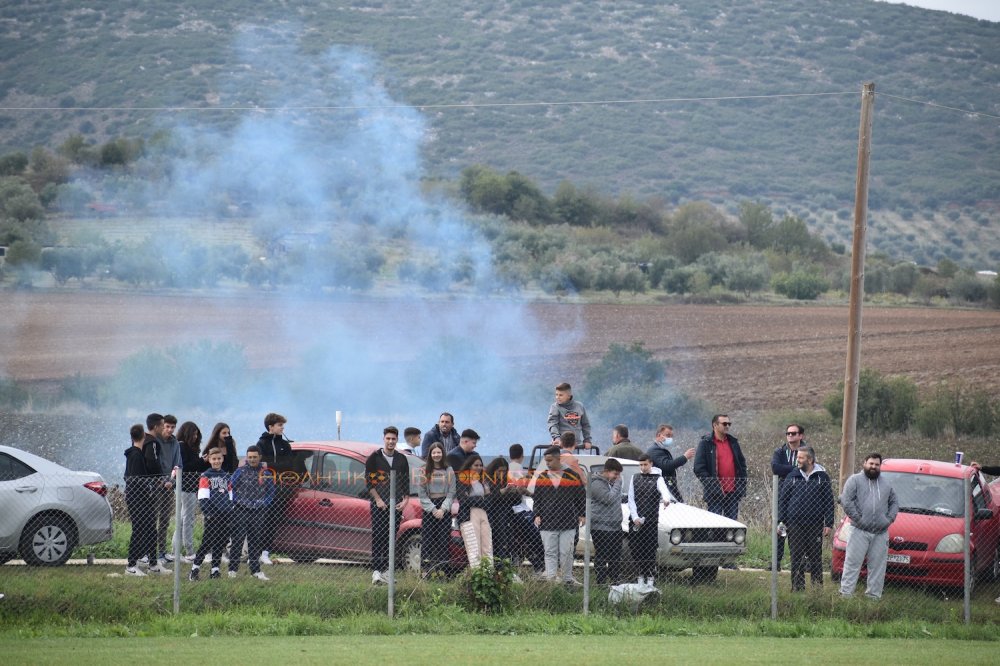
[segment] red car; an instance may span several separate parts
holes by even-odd
[[[371,555],[371,532],[370,505],[365,484],[365,461],[370,454],[381,447],[377,444],[340,441],[323,442],[296,442],[292,444],[294,463],[291,469],[277,470],[279,484],[295,486],[295,491],[287,506],[284,519],[277,529],[272,551],[285,553],[298,562],[311,562],[319,558],[331,558],[367,562]],[[420,572],[420,532],[422,513],[416,494],[415,478],[422,470],[424,461],[406,453],[411,476],[411,496],[403,512],[396,539],[397,566]],[[452,567],[458,569],[466,565],[467,559],[458,530],[453,530],[450,558]]]
[[[880,471],[891,483],[899,502],[899,511],[896,519],[889,529],[889,547],[886,580],[912,585],[924,585],[961,588],[964,584],[963,539],[966,501],[963,491],[964,479],[970,478],[973,513],[971,524],[970,559],[973,578],[1000,579],[1000,479],[989,485],[972,467],[936,461],[909,459],[884,459]],[[832,578],[838,581],[842,576],[847,542],[853,529],[846,516],[834,533],[832,553]]]

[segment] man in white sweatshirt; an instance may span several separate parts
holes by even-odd
[[[866,597],[879,600],[883,590],[888,551],[888,528],[895,520],[898,510],[898,501],[895,493],[888,481],[880,477],[882,455],[873,452],[866,456],[862,472],[854,474],[846,481],[840,500],[846,514],[851,520],[853,528],[847,546],[840,591],[842,596],[849,597],[853,595],[862,565],[867,557],[867,580]]]

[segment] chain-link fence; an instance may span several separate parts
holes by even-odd
[[[0,558],[39,566],[64,564],[72,555],[89,557],[125,576],[172,578],[175,609],[183,609],[195,586],[219,585],[215,580],[254,576],[263,586],[276,579],[287,584],[385,586],[387,614],[396,614],[399,602],[427,586],[466,583],[470,571],[485,562],[508,561],[518,600],[556,599],[561,610],[633,612],[669,593],[673,604],[714,588],[755,607],[776,619],[814,603],[811,612],[837,618],[846,606],[881,598],[881,603],[914,604],[965,595],[962,617],[968,622],[1000,592],[1000,492],[970,467],[941,463],[885,464],[876,480],[859,472],[842,489],[820,468],[795,470],[785,479],[708,480],[703,488],[686,488],[687,502],[678,502],[658,471],[643,463],[596,456],[549,456],[523,467],[500,458],[485,462],[476,456],[429,470],[413,456],[356,453],[335,448],[300,452],[286,470],[243,464],[232,473],[214,469],[185,478],[130,476],[122,488],[77,476],[39,480],[8,470],[0,485],[4,498]]]

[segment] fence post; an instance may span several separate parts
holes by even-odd
[[[975,573],[970,570],[970,542],[972,513],[974,506],[971,496],[971,478],[967,473],[963,480],[963,486],[965,503],[963,540],[964,582],[964,621],[967,626],[971,621],[971,587]]]
[[[777,557],[778,536],[777,532],[778,516],[779,478],[777,475],[772,475],[771,526],[770,532],[771,548],[771,587],[770,591],[771,601],[771,619],[776,621],[777,617],[778,588]]]
[[[396,535],[396,505],[397,501],[396,496],[396,470],[390,470],[390,477],[389,527],[389,535],[388,596],[387,613],[390,618],[394,616],[395,567]]]
[[[583,615],[589,615],[590,591],[590,548],[593,537],[591,517],[591,494],[590,483],[584,483],[586,499],[585,508],[585,526],[588,537],[584,541],[583,595]]]
[[[176,616],[180,611],[180,595],[181,565],[182,563],[180,551],[181,533],[180,526],[182,506],[181,507],[182,499],[181,478],[182,472],[180,468],[175,467],[173,471],[173,487],[175,499],[175,517],[174,536],[172,541],[174,560],[173,579],[173,612]]]

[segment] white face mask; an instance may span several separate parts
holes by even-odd
[[[673,441],[673,437],[666,437],[663,442],[663,446],[668,446],[672,445]]]

